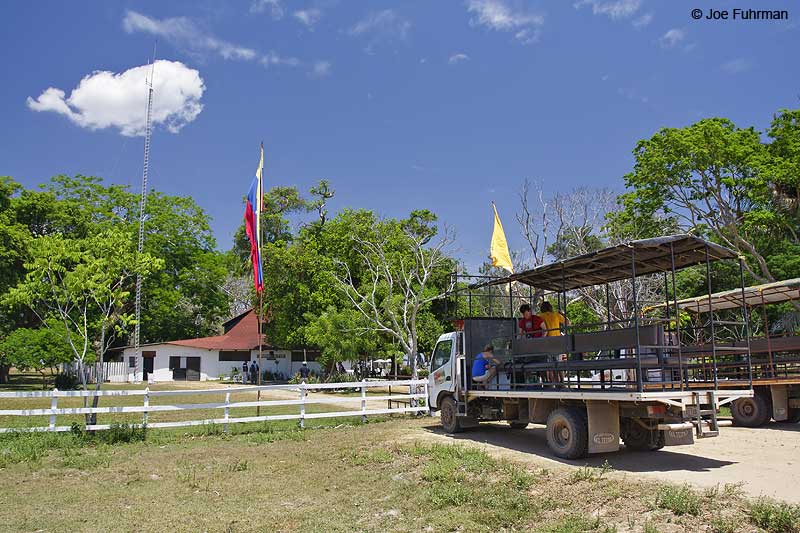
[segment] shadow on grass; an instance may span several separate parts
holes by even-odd
[[[736,463],[731,461],[725,461],[674,451],[666,448],[656,452],[640,452],[628,451],[623,447],[616,453],[591,455],[587,458],[576,460],[566,460],[554,456],[547,446],[545,428],[537,426],[522,430],[513,430],[498,424],[482,424],[478,427],[456,434],[446,434],[439,425],[428,425],[423,428],[433,433],[446,436],[455,441],[473,441],[531,454],[564,464],[576,466],[587,466],[601,467],[606,460],[614,470],[629,472],[666,472],[680,470],[696,472],[707,472]]]

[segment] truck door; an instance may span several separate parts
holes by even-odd
[[[429,393],[431,401],[431,406],[438,408],[437,399],[441,391],[451,391],[455,390],[453,362],[455,349],[454,342],[455,334],[451,334],[446,338],[440,338],[434,349],[431,361],[431,370],[429,380]]]

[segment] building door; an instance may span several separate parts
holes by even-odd
[[[156,353],[155,351],[142,351],[143,363],[143,380],[146,381],[148,380],[148,374],[154,372],[154,360]]]
[[[189,381],[200,381],[201,357],[186,357],[186,379]]]

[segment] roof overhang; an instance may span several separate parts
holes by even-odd
[[[725,259],[736,259],[739,255],[732,250],[722,246],[688,234],[681,234],[627,242],[600,250],[542,266],[502,278],[476,284],[471,287],[498,285],[517,282],[541,289],[556,292],[604,284],[633,277],[634,272],[638,276],[680,269],[710,261]]]
[[[712,310],[714,311],[740,308],[742,304],[742,296],[744,292],[744,302],[750,307],[796,300],[800,300],[800,278],[791,279],[747,287],[743,289],[736,289],[715,293],[709,296],[701,296],[679,300],[676,305],[681,309],[696,313],[706,313]],[[661,304],[651,309],[663,308],[668,304]]]

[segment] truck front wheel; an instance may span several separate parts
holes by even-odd
[[[735,425],[746,427],[758,427],[768,422],[771,417],[771,410],[770,405],[766,398],[760,391],[756,391],[753,397],[747,398],[740,398],[734,401],[731,406],[731,412]]]
[[[588,425],[585,412],[577,407],[561,407],[551,412],[547,419],[546,428],[547,443],[552,452],[558,457],[566,459],[576,459],[585,457],[588,453]]]
[[[442,428],[448,433],[457,433],[463,431],[457,413],[457,406],[453,396],[447,396],[442,399],[440,406],[440,413]]]

